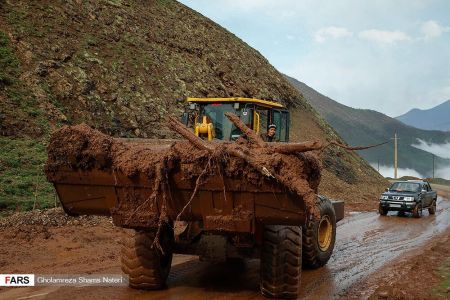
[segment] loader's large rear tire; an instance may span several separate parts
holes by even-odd
[[[276,298],[297,298],[299,294],[302,264],[302,231],[300,226],[290,226],[272,225],[270,226],[265,226],[263,243],[261,257],[261,282],[260,286],[262,294],[267,297]]]
[[[160,239],[160,244],[164,251],[164,255],[156,247],[152,247],[156,234],[156,230],[148,231],[136,231],[123,240],[121,263],[122,271],[129,276],[129,286],[133,288],[150,290],[163,289],[166,285],[166,281],[170,271],[172,260],[172,253],[171,248],[173,241],[173,232],[169,227],[165,227],[161,232]]]
[[[307,268],[314,269],[318,268],[326,264],[331,257],[334,247],[336,236],[336,218],[333,206],[330,200],[324,197],[318,196],[316,204],[320,212],[320,220],[313,221],[313,220],[308,221],[303,228],[303,266]]]

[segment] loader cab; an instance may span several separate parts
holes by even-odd
[[[226,112],[231,112],[238,116],[241,120],[244,123],[258,134],[265,134],[269,124],[274,124],[277,126],[276,135],[276,139],[282,142],[289,142],[289,112],[284,106],[279,103],[271,101],[249,98],[188,98],[189,110],[183,116],[182,120],[184,124],[194,129],[196,135],[209,139],[228,140],[235,140],[241,136],[241,131],[232,124],[225,115]]]

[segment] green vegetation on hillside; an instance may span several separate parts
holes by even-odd
[[[12,47],[9,39],[4,32],[0,30],[0,134],[0,214],[13,210],[27,210],[34,207],[41,208],[49,207],[54,205],[54,195],[53,188],[46,180],[43,173],[43,165],[46,159],[46,148],[45,143],[38,140],[45,140],[44,134],[48,132],[48,123],[36,99],[26,85],[19,77],[21,73],[21,65]],[[36,135],[41,139],[37,140],[25,136],[29,134]],[[20,120],[27,120],[26,124]]]
[[[301,95],[270,65],[264,57],[235,36],[196,12],[173,0],[148,1],[123,0],[83,1],[83,5],[70,1],[57,2],[25,1],[6,1],[0,8],[0,15],[8,25],[4,30],[16,41],[16,53],[20,53],[22,73],[26,73],[28,84],[33,91],[34,99],[38,97],[39,107],[45,107],[46,116],[52,125],[59,123],[75,124],[83,122],[104,132],[117,136],[134,137],[169,137],[172,133],[164,126],[167,115],[180,115],[184,106],[184,99],[188,96],[215,96],[219,97],[244,96],[270,99],[300,105],[304,102]],[[17,128],[11,135],[23,133],[30,116],[25,116],[8,128]],[[6,114],[6,120],[15,119],[11,114]]]
[[[39,106],[39,102],[30,90],[26,82],[20,80],[21,69],[20,62],[10,44],[10,40],[4,32],[0,30],[0,100],[0,136],[21,136],[28,135],[41,136],[49,132],[49,127],[46,116]]]
[[[43,167],[47,158],[46,153],[46,147],[45,143],[29,139],[15,139],[7,137],[0,137],[0,212],[7,210],[28,210],[34,207],[39,208],[45,208],[55,206],[55,194],[52,186],[47,181],[43,172]]]
[[[9,46],[9,40],[4,32],[0,31],[0,87],[11,85],[16,82],[19,74],[19,68],[20,64],[19,61],[12,50]]]

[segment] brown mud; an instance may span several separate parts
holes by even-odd
[[[207,143],[194,136],[196,141],[175,140],[165,145],[153,145],[149,143],[134,143],[112,138],[83,124],[74,126],[64,126],[53,134],[48,149],[49,157],[45,170],[49,181],[57,180],[58,170],[65,169],[89,171],[94,169],[107,171],[113,174],[120,172],[131,178],[145,176],[154,182],[154,187],[151,202],[163,199],[169,198],[167,191],[169,187],[168,179],[175,173],[181,173],[184,180],[194,181],[196,187],[214,176],[243,179],[257,186],[261,186],[269,181],[276,181],[278,185],[298,195],[304,200],[307,208],[312,212],[320,179],[321,163],[314,154],[291,153],[289,154],[266,151],[262,148],[257,148],[247,141],[215,143]],[[177,211],[168,215],[178,215],[181,211]],[[174,209],[167,204],[166,208],[170,211]],[[206,145],[202,148],[197,144]],[[144,203],[150,205],[156,203]]]
[[[429,215],[426,211],[421,219],[416,219],[409,215],[402,217],[390,212],[387,217],[380,217],[376,212],[355,212],[338,224],[335,250],[329,262],[325,267],[315,270],[302,270],[301,299],[335,299],[339,297],[365,299],[374,293],[379,294],[377,288],[385,286],[378,276],[389,272],[396,261],[411,273],[417,272],[428,277],[432,269],[427,269],[426,264],[447,256],[447,244],[434,248],[433,256],[416,266],[419,257],[412,259],[404,255],[411,251],[427,249],[450,229],[450,200],[439,196],[436,215]],[[65,216],[62,210],[57,211],[20,214],[3,219],[0,223],[0,268],[3,273],[66,274],[121,274],[119,257],[120,249],[120,240],[125,234],[125,230],[113,226],[109,218],[82,219]],[[51,286],[20,288],[0,288],[0,299],[60,299],[64,298],[83,299],[263,299],[259,291],[259,260],[252,260],[236,265],[200,262],[196,256],[175,255],[168,281],[168,289],[154,292],[132,290],[126,287],[65,287]],[[404,285],[401,277],[388,288],[401,290]],[[426,285],[411,290],[428,289]],[[375,279],[366,285],[365,280]],[[47,222],[49,218],[55,222]],[[48,234],[44,234],[44,227]]]
[[[448,299],[450,296],[450,287],[448,284],[448,271],[450,267],[450,253],[449,249],[450,241],[450,227],[445,232],[435,237],[427,242],[424,247],[410,251],[403,255],[393,263],[382,268],[377,273],[358,284],[345,293],[342,299],[368,299],[372,300],[383,299],[400,299],[404,300],[413,299]],[[447,277],[447,285],[443,284]]]

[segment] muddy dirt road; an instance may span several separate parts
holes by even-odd
[[[425,210],[422,219],[415,219],[410,216],[400,217],[393,213],[381,218],[376,212],[366,212],[354,213],[339,223],[337,231],[337,240],[334,254],[326,267],[318,270],[304,270],[302,274],[302,299],[329,299],[338,298],[353,285],[368,277],[384,265],[388,265],[403,253],[424,246],[432,237],[450,229],[450,193],[441,191],[438,201],[436,215],[429,215]],[[262,298],[259,293],[259,264],[257,260],[250,261],[245,264],[215,264],[198,261],[196,257],[177,255],[174,259],[172,270],[168,281],[169,289],[155,292],[146,292],[133,290],[126,287],[59,287],[55,286],[22,288],[0,288],[0,299],[48,299],[52,298],[107,299],[214,299],[249,299]],[[122,234],[109,223],[96,226],[48,228],[49,237],[21,239],[3,234],[0,238],[0,273],[71,274],[120,274],[118,237]]]

